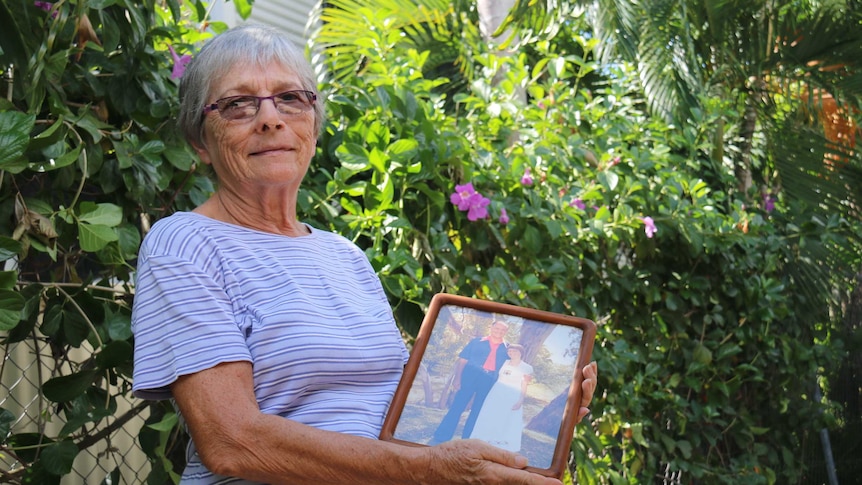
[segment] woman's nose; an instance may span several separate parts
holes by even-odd
[[[256,123],[259,123],[260,129],[265,130],[270,129],[268,128],[278,129],[282,128],[285,124],[281,116],[281,114],[276,107],[275,100],[274,98],[261,100],[258,111],[256,115]]]

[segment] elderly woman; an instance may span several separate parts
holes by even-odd
[[[209,41],[186,69],[181,86],[180,128],[203,162],[212,166],[219,181],[217,192],[192,212],[175,214],[156,223],[146,237],[140,252],[132,323],[135,339],[134,393],[148,399],[173,399],[192,438],[182,484],[251,483],[334,483],[405,484],[487,483],[558,484],[556,480],[524,471],[525,458],[475,440],[459,440],[432,447],[408,447],[376,439],[408,355],[379,280],[361,250],[343,237],[311,227],[296,219],[297,192],[313,155],[324,115],[313,72],[301,52],[276,30],[260,26],[244,26],[227,31]],[[584,407],[591,401],[596,382],[595,364],[585,368]]]

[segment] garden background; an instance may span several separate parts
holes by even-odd
[[[599,389],[589,417],[575,430],[569,480],[579,483],[859,484],[862,476],[862,330],[862,156],[856,146],[862,105],[862,5],[858,0],[746,1],[723,0],[571,1],[334,0],[320,4],[309,22],[308,56],[319,66],[321,96],[329,118],[300,197],[300,215],[310,224],[342,234],[358,243],[378,272],[408,343],[415,334],[432,294],[447,292],[582,316],[598,322]],[[159,0],[1,0],[0,14],[3,78],[0,117],[0,333],[2,344],[0,411],[0,481],[7,483],[101,483],[173,483],[181,469],[185,437],[170,406],[130,398],[132,339],[129,324],[137,246],[154,220],[201,203],[213,189],[213,180],[175,130],[178,77],[202,41],[228,26],[209,18],[211,6],[201,1]],[[235,0],[234,7],[246,19],[253,7],[249,0]],[[131,437],[129,450],[117,446],[122,436]],[[128,452],[143,457],[134,469]]]

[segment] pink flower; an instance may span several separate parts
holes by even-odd
[[[456,185],[455,192],[450,195],[450,201],[457,206],[459,210],[464,211],[468,210],[474,203],[477,197],[481,198],[481,195],[477,193],[471,183],[460,185]]]
[[[579,198],[577,198],[573,200],[568,204],[572,207],[579,208],[577,209],[583,210],[586,208],[585,203]]]
[[[41,1],[34,1],[34,6],[46,12],[50,12],[51,19],[57,18],[59,12],[56,10],[54,10],[54,6],[53,2]]]
[[[170,52],[174,62],[171,77],[173,79],[178,79],[183,75],[187,65],[192,59],[192,56],[188,54],[184,54],[183,56],[179,56],[175,51],[173,47],[169,45],[168,48]]]
[[[455,186],[456,191],[450,195],[450,201],[457,206],[459,210],[468,212],[467,216],[468,220],[473,221],[486,218],[488,215],[487,207],[490,203],[490,199],[486,198],[476,191],[471,183]]]
[[[644,224],[645,228],[644,228],[647,238],[652,238],[657,232],[657,226],[656,228],[653,218],[646,216],[641,218]]]
[[[507,212],[505,208],[501,208],[499,219],[499,223],[504,225],[508,224],[509,220],[510,220],[508,216]]]
[[[471,206],[468,211],[467,218],[470,221],[474,221],[484,219],[488,216],[487,206],[491,203],[489,199],[477,194],[479,196],[477,200]]]
[[[533,179],[531,175],[531,171],[529,167],[526,167],[525,170],[524,174],[521,178],[521,184],[525,186],[531,186],[533,183]]]

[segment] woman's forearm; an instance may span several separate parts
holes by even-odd
[[[413,472],[427,467],[428,463],[423,462],[423,456],[428,454],[421,449],[403,446],[398,444],[316,429],[278,416],[260,414],[252,423],[245,423],[234,430],[233,436],[212,444],[210,456],[202,456],[205,465],[217,474],[238,477],[270,484],[323,483],[388,484],[418,483]]]

